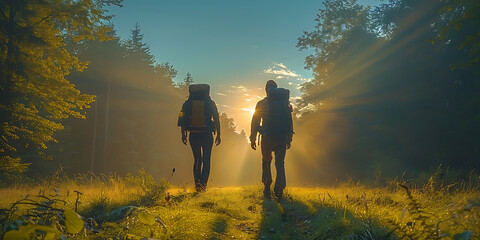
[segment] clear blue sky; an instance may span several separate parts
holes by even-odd
[[[146,0],[124,0],[123,8],[112,8],[110,12],[115,15],[113,22],[118,35],[123,39],[128,38],[131,29],[138,22],[144,35],[144,40],[149,46],[157,62],[169,62],[179,71],[175,81],[182,81],[189,71],[192,75],[195,83],[209,83],[212,88],[212,97],[219,106],[219,110],[234,118],[239,130],[244,129],[249,132],[248,120],[256,103],[264,94],[262,90],[267,79],[275,79],[280,86],[290,89],[293,98],[301,95],[297,88],[298,84],[312,77],[312,71],[304,69],[304,60],[308,53],[299,51],[295,46],[298,38],[305,31],[312,31],[315,24],[314,19],[319,10],[323,5],[321,0],[255,0]],[[373,4],[379,2],[374,0],[360,0],[361,4]]]

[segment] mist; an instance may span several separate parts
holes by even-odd
[[[317,53],[308,57],[306,63],[315,71],[315,80],[304,85],[305,94],[300,102],[305,108],[309,104],[315,106],[316,111],[306,111],[297,122],[296,146],[292,151],[293,159],[312,164],[296,164],[306,181],[332,184],[338,180],[362,180],[362,183],[383,184],[395,178],[415,179],[423,183],[441,164],[451,181],[460,181],[479,169],[478,153],[479,141],[475,140],[479,130],[478,111],[478,63],[471,65],[465,64],[471,56],[467,50],[459,51],[458,47],[475,27],[469,23],[451,36],[438,36],[447,30],[444,20],[450,16],[441,10],[444,5],[437,1],[397,1],[369,9],[356,4],[339,6],[329,2],[324,4],[325,10],[319,14],[316,30],[305,34],[300,38],[297,46],[301,49],[315,49]]]
[[[466,21],[461,29],[451,30],[447,20],[457,19],[452,13],[442,11],[447,3],[429,0],[420,2],[394,1],[373,7],[360,5],[354,2],[339,5],[327,0],[323,5],[316,20],[312,19],[312,30],[298,37],[297,49],[313,53],[305,59],[305,68],[313,70],[314,78],[301,85],[302,96],[295,103],[294,135],[291,149],[287,151],[285,162],[288,186],[310,186],[329,185],[348,180],[360,180],[367,184],[383,184],[399,176],[424,181],[440,164],[447,170],[451,179],[458,180],[479,169],[480,127],[478,116],[480,111],[478,54],[473,45],[465,40],[480,26]],[[25,175],[33,178],[51,175],[60,168],[68,174],[86,173],[126,175],[144,169],[158,181],[164,177],[177,186],[193,185],[193,157],[190,146],[182,144],[177,117],[183,103],[188,97],[188,84],[173,82],[178,71],[161,56],[153,56],[138,24],[133,26],[130,38],[121,40],[112,30],[109,41],[86,40],[79,44],[67,44],[66,48],[89,65],[84,71],[74,71],[66,77],[81,92],[95,97],[89,108],[84,108],[85,119],[62,119],[64,129],[55,133],[57,141],[48,143],[47,154],[50,161],[38,157],[33,150],[19,151],[18,155],[26,163],[32,163]],[[251,149],[247,137],[249,130],[239,131],[236,124],[246,119],[234,119],[221,112],[222,144],[213,148],[210,181],[211,186],[237,186],[261,183],[261,153]],[[218,104],[222,104],[220,96],[211,95]],[[278,80],[280,87],[291,87],[282,80]],[[269,79],[256,79],[263,83]],[[239,114],[244,116],[248,109]],[[222,98],[230,97],[223,93]],[[242,122],[243,127],[250,124]]]

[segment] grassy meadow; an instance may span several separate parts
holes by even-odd
[[[262,186],[224,187],[213,187],[202,193],[195,193],[192,186],[181,188],[169,185],[166,180],[156,184],[151,176],[143,172],[123,178],[113,175],[109,176],[88,174],[73,177],[55,176],[35,184],[24,184],[0,189],[1,239],[195,239],[480,239],[480,193],[477,188],[466,184],[461,187],[438,187],[433,178],[421,188],[412,188],[403,183],[393,183],[385,187],[371,188],[352,182],[333,187],[323,188],[288,187],[284,199],[263,199]]]

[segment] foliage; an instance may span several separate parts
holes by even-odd
[[[463,67],[473,67],[479,65],[480,57],[480,33],[477,28],[480,24],[480,2],[473,0],[443,0],[444,3],[440,13],[442,17],[442,21],[436,26],[437,34],[433,42],[438,41],[456,48],[461,51],[465,51],[468,56],[453,64],[454,68]]]
[[[29,164],[27,163],[21,163],[21,162],[20,158],[12,158],[8,156],[0,156],[0,185],[13,182],[16,178],[17,180],[21,174],[21,173],[25,171]]]
[[[158,204],[169,185],[164,181],[160,184],[149,185],[147,190],[141,185],[143,181],[137,181],[133,183],[128,178],[124,179],[114,175],[108,177],[88,174],[71,178],[64,176],[56,183],[51,182],[36,187],[32,186],[22,191],[27,191],[25,197],[12,203],[8,207],[0,210],[0,222],[3,227],[0,232],[4,239],[35,239],[40,238],[51,239],[80,237],[86,233],[98,233],[99,225],[108,222],[116,222],[133,217],[146,225],[152,225],[152,216],[156,224],[162,220],[145,209],[137,206],[144,206],[150,202],[144,199],[156,199]],[[141,171],[136,179],[152,179],[151,175]],[[9,201],[1,201],[0,206],[6,206]],[[44,181],[51,181],[58,177],[54,176]],[[14,189],[3,189],[2,191],[11,191]],[[79,208],[78,213],[73,209],[77,209],[77,203]],[[19,195],[9,193],[11,197]],[[135,207],[129,204],[138,204]],[[36,197],[32,192],[38,193]],[[164,191],[155,190],[160,188]],[[81,189],[81,192],[77,190],[72,189]]]
[[[155,70],[155,71],[158,75],[171,80],[170,85],[172,85],[174,84],[172,80],[176,77],[178,71],[171,65],[167,62],[168,63],[163,63],[156,65]]]
[[[333,0],[323,2],[324,8],[320,9],[315,20],[315,30],[311,32],[304,32],[303,36],[298,39],[297,47],[301,50],[312,48],[315,53],[305,58],[306,68],[313,69],[315,78],[312,82],[307,82],[303,85],[303,89],[306,93],[303,98],[304,103],[315,103],[314,99],[331,97],[329,96],[317,96],[322,92],[327,92],[343,79],[334,76],[337,67],[335,63],[340,63],[348,58],[357,56],[361,47],[369,40],[373,39],[373,34],[368,32],[367,26],[369,13],[369,8],[358,5],[356,0],[345,0],[341,1]]]
[[[38,202],[34,200],[26,198],[13,203],[9,209],[4,209],[2,216],[2,223],[4,227],[2,230],[2,239],[35,239],[39,238],[50,239],[54,239],[63,233],[66,234],[75,234],[81,231],[84,226],[84,222],[80,217],[80,216],[67,206],[65,201],[57,198],[50,198],[45,196],[41,196],[38,198],[44,201]],[[28,207],[25,214],[18,215],[21,205]]]
[[[105,33],[110,30],[105,24],[111,17],[106,14],[104,7],[108,5],[120,5],[121,0],[103,1],[42,1],[25,0],[15,1],[5,0],[0,2],[1,9],[0,20],[1,41],[0,50],[1,54],[0,63],[0,91],[1,95],[0,108],[0,153],[1,161],[10,161],[30,152],[39,152],[41,156],[46,157],[45,150],[49,142],[58,142],[53,136],[54,132],[63,129],[62,120],[70,117],[85,118],[84,111],[94,100],[94,96],[82,93],[70,82],[65,78],[73,71],[83,71],[89,63],[78,60],[74,53],[67,51],[66,42],[70,39],[74,43],[79,43],[88,39],[106,39]],[[14,168],[13,172],[21,172],[26,168],[25,164]]]
[[[322,139],[326,141],[305,141],[307,162],[316,162],[320,159],[332,160],[322,166],[319,173],[311,173],[310,179],[319,176],[325,177],[326,181],[344,176],[345,169],[349,169],[348,174],[366,179],[379,172],[392,177],[399,174],[398,169],[407,169],[410,174],[416,177],[442,163],[453,171],[463,172],[463,176],[480,167],[476,158],[480,143],[475,136],[480,130],[479,113],[480,100],[478,79],[479,73],[475,61],[478,39],[473,35],[479,31],[477,1],[403,0],[392,0],[373,7],[363,6],[353,0],[324,1],[315,21],[314,29],[303,34],[298,40],[297,48],[314,52],[306,58],[306,67],[314,71],[314,80],[305,83],[302,88],[303,94],[299,112],[311,111],[299,119],[296,129],[297,136],[306,136],[310,139]],[[468,62],[472,66],[456,67]],[[437,43],[431,45],[432,39]]]

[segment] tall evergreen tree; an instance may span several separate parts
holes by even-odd
[[[155,61],[154,57],[151,53],[150,48],[147,43],[143,41],[144,36],[141,32],[140,26],[137,22],[131,31],[130,36],[125,42],[124,45],[127,50],[126,54],[126,58],[132,61],[149,66],[153,66]]]
[[[186,75],[186,77],[184,79],[184,83],[187,88],[193,83],[193,79],[192,75],[188,72]]]

